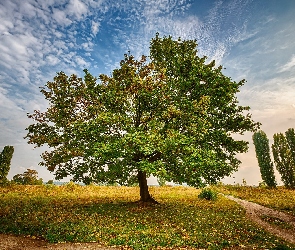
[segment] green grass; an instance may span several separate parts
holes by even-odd
[[[295,190],[287,189],[283,187],[279,187],[275,189],[271,189],[263,187],[251,187],[247,186],[229,185],[219,185],[215,187],[219,192],[232,195],[236,197],[250,201],[278,210],[288,213],[295,216]]]
[[[150,191],[154,198],[161,204],[145,206],[137,202],[140,189],[136,187],[115,187],[79,186],[71,184],[66,186],[13,186],[0,189],[0,232],[27,235],[42,238],[50,242],[98,242],[108,245],[126,246],[126,249],[155,249],[190,248],[221,249],[246,247],[246,249],[270,249],[280,246],[295,247],[273,236],[258,228],[246,218],[244,210],[234,202],[220,196],[215,202],[197,198],[201,190],[183,187],[151,187]]]

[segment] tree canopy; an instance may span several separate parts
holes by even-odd
[[[118,68],[114,70],[110,76],[101,74],[97,79],[86,70],[83,80],[75,75],[67,76],[64,72],[60,72],[40,90],[49,102],[49,108],[43,112],[36,110],[29,115],[35,122],[27,128],[27,141],[39,147],[46,144],[52,149],[43,153],[41,165],[46,166],[50,171],[54,171],[57,179],[71,175],[73,181],[81,181],[85,183],[116,182],[122,186],[139,181],[141,200],[146,201],[152,200],[148,192],[146,178],[152,175],[172,181],[198,187],[210,183],[214,183],[236,171],[240,163],[236,157],[236,153],[247,152],[247,141],[233,139],[232,134],[255,130],[259,127],[259,123],[255,123],[248,112],[250,107],[239,106],[236,94],[245,81],[236,82],[222,73],[222,66],[216,67],[214,61],[206,65],[206,57],[198,58],[196,41],[179,39],[175,41],[170,37],[161,38],[158,34],[151,41],[149,59],[143,55],[138,61],[131,55],[125,55]]]

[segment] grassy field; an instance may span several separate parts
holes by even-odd
[[[238,198],[244,199],[250,201],[278,210],[288,213],[295,216],[295,190],[287,189],[283,187],[279,187],[275,189],[270,189],[263,187],[254,187],[233,185],[219,185],[215,188],[220,192],[225,194],[229,194]]]
[[[294,250],[294,245],[289,244],[273,236],[258,228],[245,217],[245,211],[234,202],[220,195],[216,201],[202,200],[198,198],[199,190],[193,188],[179,187],[149,187],[154,198],[161,204],[145,206],[136,202],[139,198],[139,189],[135,187],[113,187],[81,186],[70,184],[63,186],[44,185],[40,186],[13,186],[5,188],[0,188],[0,233],[8,233],[28,235],[45,239],[50,242],[98,242],[108,245],[124,246],[124,249],[171,249],[175,248],[194,249],[289,249],[277,246],[287,246]]]

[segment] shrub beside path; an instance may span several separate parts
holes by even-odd
[[[228,198],[236,202],[245,208],[247,216],[253,221],[262,227],[267,231],[291,243],[295,243],[295,217],[285,213],[269,208],[263,206],[258,204],[237,198],[233,197],[234,196],[224,195]],[[293,227],[293,229],[284,229],[280,227],[276,226],[273,225],[262,220],[260,217],[264,215],[269,216],[280,219],[281,220]]]

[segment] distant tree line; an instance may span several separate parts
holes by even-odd
[[[14,147],[12,146],[5,146],[1,153],[0,154],[0,185],[14,184],[33,185],[40,185],[44,184],[42,178],[38,178],[38,172],[35,170],[28,169],[22,174],[18,174],[13,177],[12,181],[9,181],[7,178],[9,171],[10,171],[11,161],[14,151]]]
[[[43,183],[43,182],[42,178],[38,178],[38,172],[35,170],[28,169],[22,174],[18,174],[13,177],[12,182],[16,184],[29,185],[42,185]]]
[[[255,147],[256,155],[260,169],[261,175],[263,181],[267,186],[272,188],[277,186],[274,173],[274,164],[280,174],[282,181],[287,188],[295,189],[295,133],[293,128],[289,128],[285,133],[277,133],[273,135],[274,142],[271,147],[273,155],[274,163],[272,161],[270,151],[269,141],[266,134],[262,130],[255,132],[253,136],[253,140]]]

